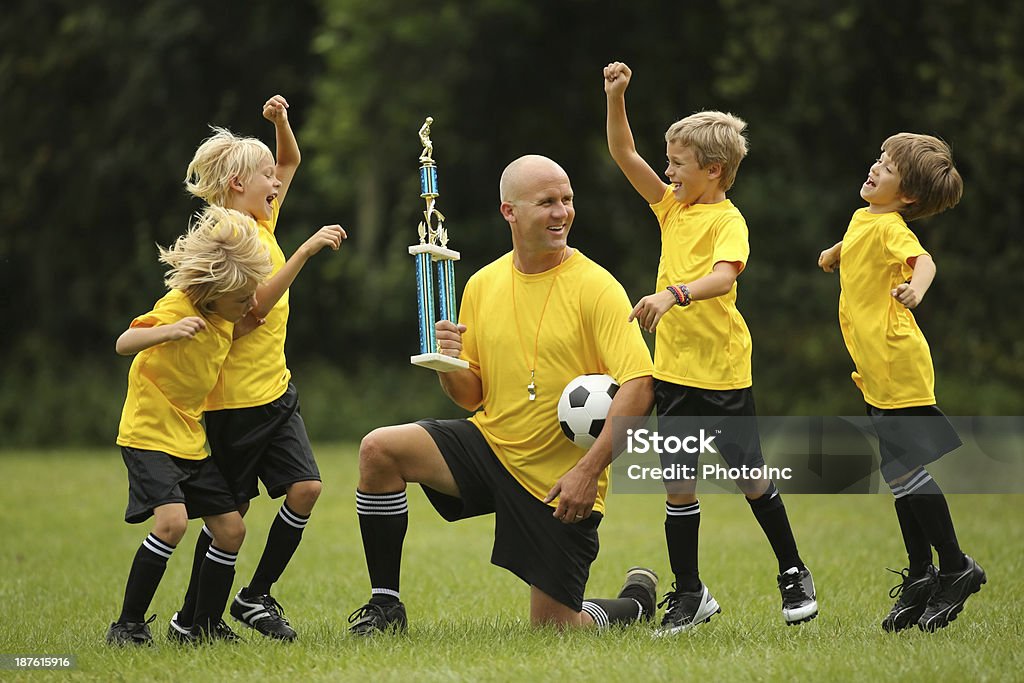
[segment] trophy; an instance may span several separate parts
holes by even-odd
[[[418,132],[423,149],[419,158],[421,194],[427,204],[418,227],[419,243],[408,247],[408,252],[415,257],[420,349],[420,353],[409,358],[412,364],[444,372],[468,368],[469,364],[464,360],[440,353],[435,334],[435,324],[438,319],[457,321],[455,297],[454,262],[460,259],[460,253],[447,248],[448,235],[444,225],[445,217],[435,206],[438,195],[437,168],[432,157],[433,145],[430,139],[430,128],[433,118],[428,116]],[[434,277],[436,271],[436,301],[440,308],[440,318],[436,317]]]

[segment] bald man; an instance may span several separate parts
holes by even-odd
[[[418,482],[437,511],[448,521],[494,513],[495,537],[491,562],[512,571],[530,586],[530,620],[534,625],[597,626],[651,619],[654,612],[657,578],[651,569],[630,568],[618,599],[583,600],[589,569],[598,552],[598,526],[602,518],[612,452],[611,418],[591,449],[584,451],[565,438],[558,424],[557,403],[564,385],[579,375],[604,373],[615,377],[620,385],[608,417],[648,415],[653,403],[652,361],[637,324],[628,322],[632,306],[623,288],[607,271],[567,244],[574,217],[573,194],[567,173],[549,158],[530,154],[508,164],[500,179],[500,212],[510,229],[513,249],[473,275],[465,287],[458,324],[440,321],[435,328],[441,353],[467,360],[470,369],[438,374],[442,388],[455,403],[474,414],[469,419],[431,420],[374,430],[361,441],[357,509],[371,584],[371,600],[349,617],[354,635],[404,631],[408,619],[399,592],[401,552],[408,523],[407,484]]]

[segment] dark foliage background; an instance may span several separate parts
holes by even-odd
[[[112,443],[122,401],[128,361],[113,354],[114,338],[162,293],[154,244],[170,244],[197,207],[180,183],[195,147],[214,123],[273,142],[273,129],[259,114],[268,95],[283,93],[305,157],[282,215],[279,235],[287,254],[323,223],[341,222],[351,235],[340,254],[315,257],[293,287],[288,353],[314,438],[357,438],[376,425],[430,415],[455,415],[430,373],[407,365],[417,346],[412,262],[404,248],[417,240],[419,125],[431,114],[444,211],[454,247],[462,252],[459,280],[510,248],[507,228],[497,213],[497,178],[510,159],[531,151],[554,157],[569,171],[578,201],[572,243],[616,273],[635,301],[652,288],[659,249],[656,222],[606,154],[601,69],[609,60],[627,61],[636,73],[627,97],[638,148],[657,170],[663,162],[663,131],[672,121],[705,107],[732,111],[748,121],[751,150],[731,195],[751,226],[751,261],[740,282],[740,305],[755,339],[755,387],[761,414],[860,414],[862,408],[836,321],[837,279],[815,269],[817,253],[841,237],[869,165],[887,135],[904,130],[938,135],[950,142],[967,187],[955,211],[912,225],[939,265],[938,279],[917,314],[933,348],[940,404],[949,414],[1019,414],[1024,407],[1024,342],[1021,338],[1024,166],[1024,5],[1010,2],[801,0],[774,4],[719,0],[699,3],[475,0],[299,0],[291,3],[152,0],[132,7],[110,0],[14,2],[0,27],[0,160],[0,294],[2,302],[0,425],[8,445]]]

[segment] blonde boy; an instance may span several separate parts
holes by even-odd
[[[928,344],[911,311],[921,303],[936,274],[936,265],[906,223],[953,208],[962,196],[962,183],[947,143],[927,135],[901,133],[887,138],[859,193],[869,206],[855,211],[842,241],[821,253],[818,263],[826,272],[833,272],[841,262],[839,316],[845,343],[856,367],[851,378],[861,391],[880,442],[881,473],[894,494],[895,508],[910,563],[894,593],[899,598],[882,622],[883,629],[893,633],[916,625],[927,632],[942,628],[957,617],[967,599],[988,580],[982,567],[961,551],[945,497],[924,466],[962,445],[957,433],[936,405],[933,367]],[[939,556],[939,570],[932,565],[932,547]]]
[[[746,152],[745,122],[733,115],[714,111],[699,112],[674,123],[666,132],[667,185],[636,151],[625,108],[625,92],[633,74],[627,65],[615,61],[604,68],[604,84],[607,100],[607,134],[610,154],[638,193],[649,203],[661,227],[662,250],[657,279],[658,291],[639,300],[631,314],[646,331],[656,332],[655,363],[655,399],[658,417],[738,417],[744,433],[720,450],[732,467],[764,465],[754,419],[756,413],[752,390],[750,333],[736,306],[737,280],[749,257],[748,230],[742,215],[727,197]],[[693,480],[671,489],[667,497],[665,529],[670,564],[677,580],[665,600],[667,607],[660,627],[663,634],[678,633],[705,622],[722,610],[699,576],[697,558],[700,509]],[[813,619],[818,611],[812,576],[801,560],[782,499],[771,480],[738,481],[778,560],[783,618],[788,625]],[[682,464],[696,466],[695,458]]]
[[[286,261],[276,237],[278,215],[300,161],[300,153],[288,119],[288,103],[281,95],[272,96],[263,106],[262,115],[276,127],[277,159],[266,145],[254,138],[240,137],[223,128],[214,128],[214,135],[198,146],[184,180],[188,191],[212,205],[230,208],[254,219],[273,263],[273,274],[257,291],[257,302],[245,324],[254,330],[234,342],[222,367],[220,377],[207,399],[206,427],[212,454],[234,493],[238,509],[244,515],[251,499],[259,495],[258,481],[262,481],[271,498],[286,497],[271,528],[261,560],[250,583],[239,591],[231,606],[231,616],[268,637],[291,641],[297,636],[269,589],[280,577],[297,548],[321,488],[320,475],[300,412],[298,399],[284,353],[289,308],[288,289],[308,259],[326,247],[337,250],[347,233],[338,225],[323,226]],[[182,607],[171,619],[169,636],[187,640],[196,607],[196,588],[201,562],[212,537],[204,531],[199,536],[195,552],[192,579]]]
[[[256,303],[256,286],[270,274],[271,262],[251,219],[224,209],[207,209],[170,249],[160,249],[160,260],[170,267],[164,283],[171,290],[147,313],[136,318],[116,342],[116,351],[123,355],[136,354],[129,371],[128,388],[117,439],[128,471],[129,500],[124,519],[130,523],[140,523],[153,516],[153,528],[135,555],[127,583],[121,615],[108,629],[107,641],[113,644],[148,644],[152,639],[145,616],[172,552],[184,534],[189,518],[202,517],[214,538],[202,561],[195,625],[191,638],[231,638],[221,618],[230,592],[236,555],[246,532],[229,487],[204,449],[206,437],[200,420],[206,398],[213,387],[232,342],[234,323],[245,317]]]

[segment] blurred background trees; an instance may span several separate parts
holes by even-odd
[[[639,150],[658,171],[664,163],[663,132],[672,121],[702,108],[729,110],[748,121],[751,150],[731,194],[750,224],[751,261],[740,281],[740,307],[753,333],[755,386],[762,415],[862,413],[836,320],[837,278],[816,270],[817,252],[839,239],[859,200],[858,189],[885,136],[903,130],[935,134],[950,142],[967,187],[961,205],[950,213],[911,225],[939,264],[939,277],[917,315],[933,347],[940,404],[949,414],[1020,414],[1024,406],[1024,341],[1022,337],[1024,158],[1024,5],[1009,2],[796,0],[783,4],[720,0],[705,3],[471,0],[315,0],[206,3],[152,0],[132,8],[111,0],[13,2],[0,29],[0,183],[0,276],[3,372],[0,421],[8,445],[112,443],[123,398],[128,361],[113,354],[113,341],[134,316],[147,310],[163,289],[154,244],[170,244],[199,205],[181,188],[184,169],[211,123],[273,142],[273,129],[259,114],[270,94],[285,94],[304,158],[278,227],[287,254],[322,224],[341,222],[351,235],[340,253],[316,256],[293,287],[288,353],[313,438],[357,438],[374,426],[418,417],[461,414],[437,389],[434,374],[406,364],[417,346],[412,261],[404,249],[417,239],[419,126],[431,114],[441,197],[453,246],[464,254],[456,273],[461,285],[474,270],[511,248],[506,226],[497,213],[497,179],[507,162],[524,153],[548,154],[568,170],[576,193],[577,215],[571,242],[617,275],[634,300],[652,289],[659,250],[656,222],[606,154],[601,68],[611,60],[625,60],[635,71],[627,102]]]

